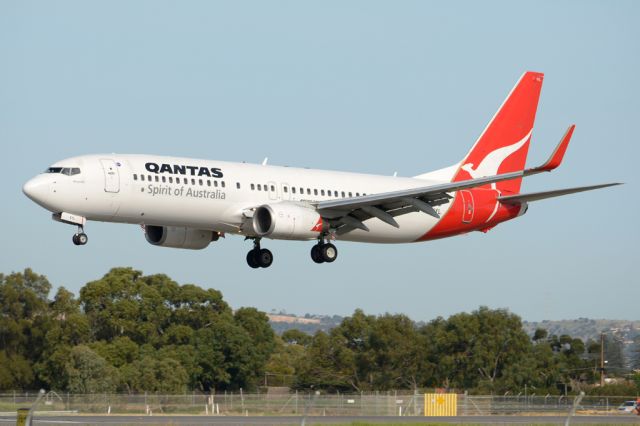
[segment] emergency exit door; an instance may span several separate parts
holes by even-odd
[[[474,213],[474,202],[473,195],[470,191],[466,190],[461,190],[460,192],[462,200],[463,206],[462,223],[471,223],[473,219]]]

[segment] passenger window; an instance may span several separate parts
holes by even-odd
[[[351,197],[352,197],[352,192],[348,192],[348,196]]]
[[[236,187],[237,189],[241,189],[241,184],[238,182],[236,182]]]
[[[321,196],[324,196],[325,195],[325,191],[323,190],[321,190]]]
[[[255,188],[255,186],[252,182],[250,185],[251,190],[253,191]]]
[[[264,187],[264,191],[268,191],[268,185],[266,184],[264,184],[263,189]]]
[[[145,180],[145,175],[140,175],[140,180],[143,181]]]
[[[195,180],[193,177],[191,180],[191,184],[195,186],[196,182],[195,184]]]
[[[343,190],[341,193],[342,198],[345,198],[345,193]]]
[[[224,189],[225,185],[225,181],[221,181],[221,185]]]
[[[272,185],[271,184],[270,189],[272,192],[275,192],[275,187],[276,186]]]
[[[257,190],[260,191],[262,190],[261,184],[257,184]]]
[[[359,197],[360,195],[357,191],[356,193],[356,197]]]
[[[285,185],[283,188],[283,192],[286,193],[288,192],[288,189]]]
[[[318,190],[316,189],[312,190],[314,191],[314,195],[316,195],[317,197],[318,193]]]
[[[212,186],[211,185],[211,181],[209,180],[206,181],[208,187]]]
[[[304,194],[304,190],[302,187],[298,189],[300,189],[300,194]]]
[[[307,195],[311,195],[311,189],[309,188],[307,188]]]
[[[201,179],[199,179],[199,185],[202,186],[203,186],[203,180]]]
[[[136,181],[138,180],[137,174],[133,174],[133,178],[135,182]]]
[[[165,183],[166,183],[166,177],[164,176],[162,176],[162,182]]]
[[[155,182],[159,182],[159,176],[157,175],[155,175]]]
[[[294,187],[292,187],[292,193],[295,194],[296,192],[296,188]]]
[[[153,177],[151,175],[147,175],[147,178],[149,182],[152,182],[153,181]]]
[[[169,179],[169,183],[173,183],[173,177],[170,176],[168,179]]]
[[[338,197],[338,191],[334,191],[334,196],[337,197]]]

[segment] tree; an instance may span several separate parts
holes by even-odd
[[[281,334],[282,340],[288,344],[293,344],[303,346],[307,346],[312,342],[312,337],[308,334],[301,331],[297,329],[290,329]]]
[[[253,352],[251,359],[253,364],[252,373],[246,380],[248,385],[253,385],[263,376],[265,366],[271,355],[275,349],[276,343],[275,335],[272,328],[269,324],[269,320],[265,313],[261,312],[254,308],[239,308],[234,315],[234,322],[245,330],[252,342]]]
[[[533,340],[533,341],[537,343],[541,341],[542,341],[548,337],[548,331],[545,329],[541,328],[537,328],[534,333]]]
[[[180,362],[172,358],[156,358],[152,356],[145,356],[145,357],[132,363],[124,365],[120,370],[121,386],[129,392],[151,392],[174,393],[183,393],[186,391],[188,380],[187,372]]]
[[[523,374],[514,375],[514,370],[518,364],[523,364],[531,350],[531,343],[523,328],[519,317],[502,309],[492,310],[486,307],[482,307],[470,314],[464,313],[453,315],[448,320],[438,319],[426,325],[421,332],[427,337],[425,352],[429,352],[429,360],[437,366],[432,385],[465,389],[480,387],[485,391],[501,391],[506,378],[505,374],[510,373],[515,380],[508,381],[511,387],[523,385],[528,378]]]
[[[70,352],[68,361],[65,366],[65,373],[67,377],[68,387],[68,391],[83,394],[112,392],[116,389],[117,381],[117,371],[106,362],[105,359],[99,356],[88,347],[83,345],[75,346]]]

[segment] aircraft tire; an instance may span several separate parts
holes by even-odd
[[[256,254],[256,260],[259,266],[263,268],[267,268],[272,265],[273,259],[273,255],[271,251],[267,249],[260,249]]]
[[[74,234],[72,238],[72,240],[73,244],[77,246],[81,244],[79,243],[78,238],[78,234]]]
[[[316,244],[317,245],[312,246],[311,253],[311,257],[314,262],[319,264],[324,263],[324,261],[320,253],[320,245]]]
[[[251,268],[255,269],[259,267],[259,265],[256,258],[256,250],[250,250],[247,254],[246,259],[247,263]]]
[[[78,245],[86,245],[88,241],[88,237],[85,233],[81,233],[76,235],[78,243]]]
[[[336,259],[338,255],[338,251],[336,247],[332,244],[330,243],[326,243],[328,244],[323,244],[320,249],[320,251],[321,257],[324,262],[330,263],[336,260]]]

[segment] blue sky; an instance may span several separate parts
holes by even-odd
[[[131,266],[149,273],[164,272],[183,284],[189,282],[221,290],[233,307],[247,306],[301,313],[349,314],[359,307],[370,313],[405,313],[420,321],[486,306],[507,308],[528,320],[586,317],[640,319],[637,294],[640,232],[637,159],[640,82],[640,3],[632,1],[448,2],[346,2],[0,1],[0,145],[2,149],[0,271],[5,273],[29,267],[74,291],[114,266]],[[265,244],[275,253],[275,264],[268,270],[249,270],[244,258],[250,244],[237,237],[225,239],[198,253],[149,246],[138,226],[92,223],[86,228],[91,242],[82,248],[71,245],[72,227],[53,222],[48,214],[21,194],[21,184],[56,160],[80,154],[105,152],[162,154],[259,163],[266,156],[275,164],[410,176],[453,164],[465,154],[520,75],[527,69],[546,73],[528,164],[543,162],[571,122],[578,125],[563,165],[556,172],[526,179],[523,192],[618,181],[627,182],[624,186],[534,203],[525,216],[484,234],[479,233],[428,243],[395,246],[339,243],[340,257],[333,265],[314,265],[309,256],[310,243],[276,241]]]

